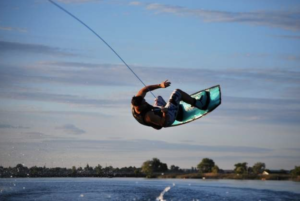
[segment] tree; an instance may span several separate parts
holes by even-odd
[[[199,171],[199,172],[204,173],[212,172],[212,168],[216,165],[215,164],[213,160],[208,158],[204,158],[198,165],[197,167]]]
[[[102,172],[102,167],[99,163],[95,168],[96,174],[98,176],[102,175],[103,171]]]
[[[164,172],[168,171],[168,169],[167,164],[163,163],[158,159],[156,158],[151,159],[153,160],[148,160],[143,163],[142,168],[142,172],[145,173],[147,177],[152,177],[153,175],[153,173]]]
[[[93,171],[93,167],[90,167],[88,163],[84,169],[85,171],[89,172]]]
[[[218,173],[219,171],[219,167],[216,165],[215,164],[212,168],[212,172],[214,173]]]
[[[249,173],[253,173],[253,167],[248,167],[247,172]]]
[[[152,162],[148,160],[149,161],[145,161],[142,166],[142,170],[141,171],[145,174],[146,174],[147,177],[150,178],[152,177],[153,171]]]
[[[17,164],[16,167],[17,169],[21,169],[25,167],[21,164]]]
[[[266,168],[265,163],[260,162],[256,162],[258,163],[255,163],[253,167],[252,166],[253,173],[257,174],[261,174],[265,169]]]
[[[174,165],[171,165],[170,167],[170,171],[173,172],[180,172],[181,171],[179,167]]]
[[[140,174],[140,170],[138,169],[134,169],[134,173],[135,175],[139,175]]]
[[[77,172],[77,170],[75,166],[72,166],[72,173],[71,171],[72,176],[76,176]]]
[[[247,173],[247,163],[245,162],[241,163],[239,163],[235,164],[235,167],[234,172],[238,174],[243,174]]]
[[[30,168],[30,175],[35,177],[36,176],[38,175],[38,167],[36,166],[34,166]]]
[[[22,172],[26,170],[28,168],[26,167],[21,164],[17,164],[17,166],[15,167],[18,172]]]
[[[113,174],[114,173],[114,169],[113,166],[105,166],[107,167],[103,168],[103,172],[106,174]]]
[[[166,172],[168,169],[167,164],[163,163],[157,158],[153,158],[151,162],[152,162],[153,173],[154,172]]]
[[[291,172],[292,175],[295,176],[300,176],[300,166],[295,166],[295,167]]]

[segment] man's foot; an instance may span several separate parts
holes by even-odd
[[[206,91],[205,90],[205,94],[201,96],[199,100],[196,100],[195,104],[195,108],[196,107],[201,110],[207,110],[210,100],[210,93]]]

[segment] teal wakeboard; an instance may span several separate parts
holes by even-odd
[[[180,108],[179,112],[175,121],[170,127],[177,126],[191,122],[200,118],[206,115],[211,112],[218,107],[221,103],[221,92],[220,85],[216,85],[207,89],[199,91],[191,95],[193,98],[200,99],[201,96],[208,96],[209,100],[209,102],[208,106],[206,110],[201,110],[197,108],[193,107],[189,104],[182,101],[180,103]]]

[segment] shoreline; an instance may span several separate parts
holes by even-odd
[[[116,178],[123,179],[121,178],[131,179],[129,178],[135,179],[139,178],[140,179],[150,179],[148,180],[155,179],[181,179],[186,180],[184,179],[191,180],[241,180],[272,181],[289,181],[300,182],[300,176],[296,177],[294,177],[287,175],[248,175],[226,174],[213,174],[209,173],[205,174],[192,173],[190,174],[161,174],[153,175],[152,177],[140,176],[122,176],[118,175],[114,176],[113,175],[107,176],[87,176],[89,175],[81,176],[27,176],[16,176],[4,177],[0,177],[0,179],[20,179],[25,178],[23,179],[46,178],[50,178],[48,179],[55,178],[104,178],[111,179]]]
[[[163,175],[158,176],[158,178],[169,179],[197,179],[208,180],[212,179],[223,180],[259,180],[264,181],[268,180],[285,181],[289,180],[291,181],[295,181],[299,182],[300,180],[300,176],[296,177],[295,177],[288,175],[282,175],[278,174],[270,175],[254,175],[248,174],[250,175],[246,175],[232,174],[234,173],[228,174],[211,173],[201,174],[197,173],[194,173],[190,174],[185,174],[177,175],[173,174]]]

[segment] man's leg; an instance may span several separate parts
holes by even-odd
[[[191,105],[194,105],[196,100],[190,96],[190,95],[183,91],[179,89],[175,89],[178,90],[180,92],[182,97],[181,96],[181,100]]]
[[[208,105],[209,97],[208,99],[208,94],[204,95],[206,96],[201,96],[200,100],[197,100],[185,92],[179,89],[177,89],[181,94],[181,100],[193,106],[198,108],[199,109],[206,110]]]

